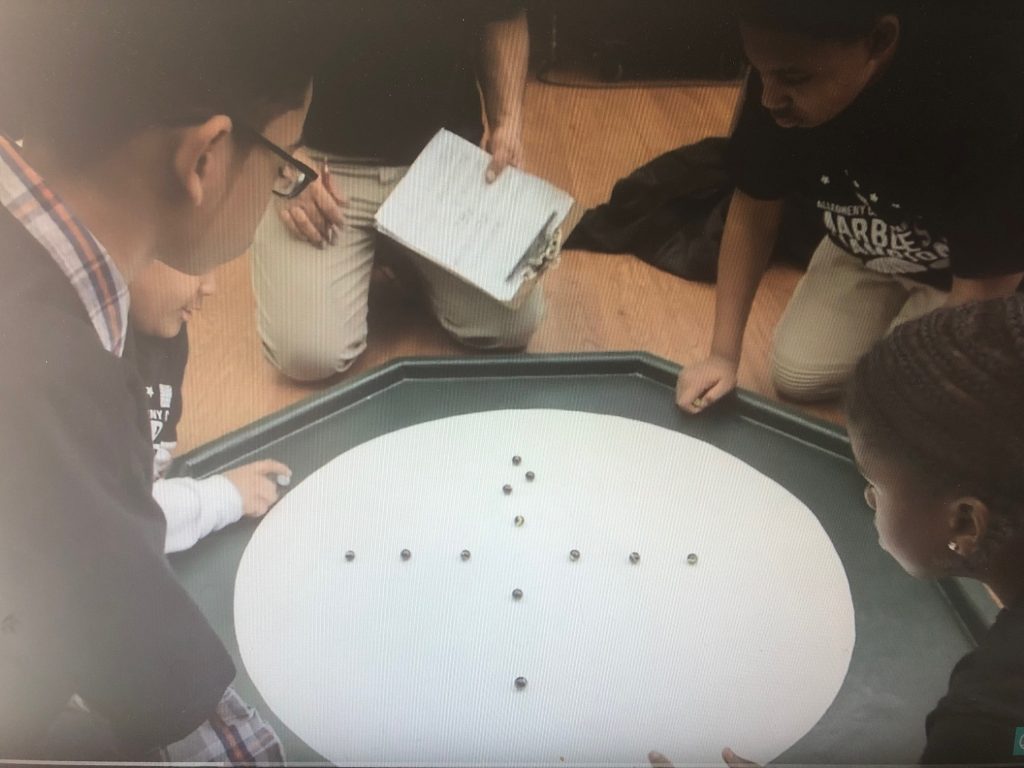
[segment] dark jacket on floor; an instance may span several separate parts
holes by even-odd
[[[587,211],[565,244],[565,248],[614,253],[633,253],[642,260],[662,270],[689,280],[714,283],[717,275],[718,253],[733,184],[726,156],[727,139],[714,137],[663,154],[615,184],[610,202]],[[804,267],[824,234],[819,214],[809,206],[802,206],[795,200],[787,203],[782,226],[775,251],[776,257]]]

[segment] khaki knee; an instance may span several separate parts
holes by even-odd
[[[324,338],[322,333],[316,332],[288,339],[274,339],[263,333],[263,349],[268,360],[288,378],[302,382],[314,382],[329,378],[348,369],[366,348],[366,330],[364,325],[361,333],[356,332],[342,337]]]
[[[789,355],[775,347],[772,354],[771,365],[771,377],[773,385],[779,394],[789,400],[807,403],[833,399],[841,395],[848,379],[852,372],[853,366],[823,366],[818,362]]]
[[[543,319],[546,307],[542,291],[538,285],[519,307],[511,308],[496,302],[486,305],[478,305],[459,317],[438,316],[438,320],[448,333],[464,345],[478,349],[512,350],[525,348]]]

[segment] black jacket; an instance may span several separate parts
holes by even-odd
[[[80,299],[51,257],[3,207],[0,212],[0,381],[0,758],[138,758],[154,747],[172,743],[192,731],[211,714],[235,671],[223,645],[175,578],[163,554],[164,517],[151,496],[152,449],[140,399],[142,392],[128,349],[123,360],[104,350]],[[54,718],[77,693],[113,733],[114,754],[60,753],[62,734],[53,732]]]
[[[673,150],[654,159],[615,184],[610,201],[586,212],[565,244],[565,248],[614,253],[632,253],[642,260],[662,270],[689,280],[712,283],[716,280],[719,248],[733,186],[733,176],[728,164],[727,151],[728,139],[715,137]],[[810,206],[792,198],[787,202],[774,256],[803,267],[824,235],[820,214]]]

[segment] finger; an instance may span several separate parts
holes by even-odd
[[[493,183],[500,175],[509,164],[510,157],[508,151],[503,149],[498,149],[494,154],[490,163],[487,169],[485,178],[488,183]]]
[[[727,747],[722,750],[722,758],[730,768],[740,768],[752,766],[758,768],[758,764],[740,757],[733,752],[730,748]]]
[[[320,209],[316,200],[311,193],[308,197],[299,197],[292,205],[293,209],[300,208],[322,239],[326,240],[328,235],[331,224],[325,217]]]
[[[660,753],[652,750],[648,755],[648,758],[652,766],[655,766],[659,768],[673,768],[673,764],[665,756]]]
[[[701,377],[690,379],[681,376],[677,394],[676,401],[680,408],[689,413],[694,414],[700,413],[706,406],[705,393],[714,386],[714,382]]]
[[[256,498],[261,509],[266,510],[279,499],[279,490],[277,484],[266,478],[261,478],[256,488]]]
[[[273,505],[277,499],[269,499],[262,496],[257,496],[250,511],[249,515],[250,517],[259,518],[265,515]]]
[[[710,405],[717,402],[727,395],[734,387],[734,386],[729,380],[721,379],[702,396],[705,408]]]
[[[305,236],[296,224],[289,207],[283,207],[278,209],[278,214],[280,219],[291,234],[298,239],[305,239]]]
[[[337,201],[331,194],[329,189],[324,184],[315,184],[311,186],[311,196],[313,201],[317,208],[317,213],[324,219],[324,226],[329,227],[331,224],[340,226],[343,222],[344,218],[344,213]]]
[[[278,475],[291,475],[291,469],[285,464],[279,461],[272,459],[265,459],[254,462],[250,465],[260,474],[270,477],[274,477]]]
[[[349,200],[342,190],[339,189],[334,181],[328,165],[325,163],[323,167],[323,171],[321,178],[323,181],[323,185],[328,194],[332,197],[339,206],[343,208],[349,206]]]
[[[274,484],[275,493],[280,495],[281,489],[287,487],[292,484],[292,471],[287,465],[272,459],[266,459],[252,465],[260,474],[270,480]]]
[[[323,248],[323,240],[320,234],[311,222],[305,212],[300,207],[292,207],[290,213],[301,238],[320,248]]]

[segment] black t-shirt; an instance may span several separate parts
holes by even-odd
[[[0,210],[0,360],[0,548],[0,758],[53,757],[46,730],[74,693],[80,695],[94,713],[107,720],[118,742],[118,759],[138,759],[154,747],[176,742],[209,718],[235,673],[229,654],[171,570],[163,553],[166,519],[152,496],[152,448],[129,338],[124,359],[105,351],[76,292],[48,254],[4,208]],[[97,756],[77,753],[76,759],[87,760]]]
[[[1024,763],[1024,607],[1003,610],[977,649],[959,661],[951,676],[948,691],[926,720],[927,744],[920,762],[927,764],[989,764]]]
[[[187,326],[183,324],[181,330],[174,338],[166,339],[135,332],[135,359],[142,383],[142,390],[150,428],[151,439],[159,461],[169,459],[177,442],[177,427],[181,419],[182,405],[181,389],[189,353]]]
[[[336,51],[314,81],[314,96],[304,129],[305,145],[338,155],[379,160],[384,164],[408,165],[442,126],[475,143],[482,137],[481,105],[476,82],[475,53],[485,24],[514,17],[523,5],[513,0],[351,0],[344,28],[338,30]]]
[[[741,116],[729,146],[738,189],[759,199],[778,199],[795,192],[817,204],[830,238],[846,251],[861,258],[869,268],[948,289],[952,276],[978,278],[1024,271],[1024,87],[1024,71],[1019,50],[1020,12],[999,3],[974,4],[933,2],[902,15],[902,36],[895,58],[880,79],[866,88],[845,111],[825,125],[810,129],[782,129],[760,104],[761,85],[755,72],[750,79]]]

